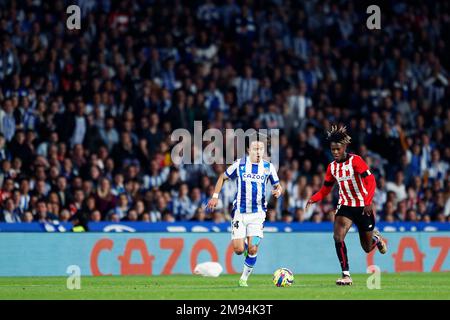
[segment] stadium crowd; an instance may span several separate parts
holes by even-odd
[[[82,17],[80,30],[68,30],[66,25],[68,1],[0,1],[0,181],[1,221],[22,222],[58,220],[84,224],[88,221],[228,221],[235,185],[226,182],[217,211],[205,212],[205,204],[212,194],[217,176],[226,165],[173,165],[170,154],[175,143],[170,137],[174,129],[185,128],[193,132],[194,120],[202,121],[203,128],[280,129],[279,175],[285,191],[280,199],[269,199],[268,221],[331,221],[337,202],[337,188],[322,202],[304,210],[307,200],[321,185],[327,164],[332,160],[324,133],[331,124],[346,124],[353,139],[350,150],[364,157],[376,176],[377,186],[374,201],[378,219],[382,221],[450,221],[449,173],[450,147],[449,45],[443,34],[450,29],[449,1],[395,1],[382,8],[382,30],[368,30],[366,8],[358,1],[313,0],[309,1],[224,1],[78,0]]]

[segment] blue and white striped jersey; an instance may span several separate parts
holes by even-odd
[[[272,163],[263,160],[258,163],[252,163],[248,156],[245,157],[234,162],[224,173],[231,179],[236,181],[237,191],[233,202],[232,217],[236,213],[249,213],[266,212],[267,205],[266,200],[266,184],[269,179],[272,185],[278,184],[279,180],[276,170]]]

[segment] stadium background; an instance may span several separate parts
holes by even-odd
[[[94,273],[89,262],[96,243],[107,237],[118,237],[119,248],[113,258],[124,252],[129,235],[86,234],[74,235],[68,231],[103,231],[108,226],[114,231],[146,230],[154,226],[160,233],[140,233],[133,237],[143,240],[149,250],[158,251],[164,238],[181,237],[187,243],[174,272],[189,273],[194,243],[206,239],[219,249],[220,262],[225,263],[229,235],[214,232],[226,232],[234,185],[227,184],[221,195],[221,206],[213,212],[205,212],[204,206],[212,194],[217,174],[226,168],[222,165],[172,165],[170,135],[176,128],[186,128],[192,132],[194,120],[202,121],[203,128],[265,128],[280,129],[280,178],[286,192],[279,200],[270,199],[267,219],[276,230],[263,245],[272,253],[287,236],[290,250],[304,250],[307,243],[320,243],[317,265],[327,266],[325,271],[316,269],[306,262],[316,256],[312,253],[292,262],[303,272],[336,272],[330,229],[337,197],[336,192],[307,212],[303,209],[309,197],[320,188],[326,166],[331,158],[323,133],[333,123],[347,125],[353,138],[351,150],[363,156],[377,177],[377,188],[374,200],[378,220],[394,233],[386,236],[397,258],[403,247],[412,250],[410,270],[396,268],[394,255],[376,261],[387,271],[436,271],[449,269],[446,255],[449,245],[450,199],[449,195],[450,119],[448,77],[449,47],[443,33],[449,28],[448,1],[391,1],[382,5],[382,30],[367,30],[366,3],[357,1],[77,1],[0,1],[0,161],[1,232],[0,251],[9,263],[0,267],[1,275],[64,274],[66,269],[56,265],[78,264]],[[67,30],[65,8],[74,2],[80,6],[82,15],[81,30]],[[366,260],[353,236],[350,245],[357,272],[365,272]],[[270,273],[279,259],[261,256],[259,272]],[[188,234],[193,223],[210,232],[200,235]],[[160,252],[155,273],[163,273],[164,254]],[[23,231],[67,231],[64,235],[27,233]],[[22,264],[25,254],[34,263]],[[120,273],[117,265],[105,272]],[[199,260],[209,258],[207,253],[200,253]],[[316,233],[304,233],[312,225]],[[42,268],[44,260],[53,265]],[[161,232],[178,230],[176,235]]]

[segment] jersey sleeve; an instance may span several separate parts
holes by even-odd
[[[366,163],[360,156],[356,156],[353,161],[353,165],[354,171],[360,175],[361,175],[362,178],[364,178],[372,174],[369,169],[368,165]]]
[[[233,179],[237,178],[238,172],[238,165],[239,161],[240,160],[236,161],[225,170],[225,175],[232,180],[235,180]]]
[[[279,183],[279,180],[276,169],[272,163],[270,163],[270,173],[269,178],[272,185],[275,185]]]
[[[365,188],[367,190],[367,194],[364,198],[364,202],[366,206],[371,204],[374,196],[376,185],[375,177],[374,176],[369,169],[368,165],[366,163],[360,156],[356,156],[353,162],[354,171],[360,175]]]
[[[331,172],[331,165],[329,164],[326,171],[325,176],[324,185],[327,186],[333,186],[335,182],[335,179]]]

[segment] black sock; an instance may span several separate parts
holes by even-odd
[[[340,242],[335,242],[335,246],[337,255],[339,259],[341,267],[343,274],[347,274],[348,276],[349,266],[347,254],[347,249],[344,241]]]

